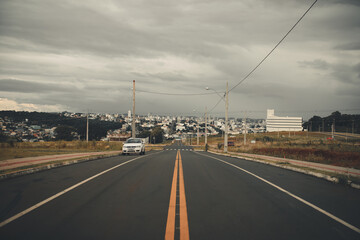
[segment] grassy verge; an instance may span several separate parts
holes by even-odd
[[[30,143],[26,142],[16,143],[0,143],[0,161],[3,160],[17,158],[30,157],[62,154],[84,152],[112,151],[121,150],[122,148],[122,142],[112,142],[92,141],[88,143],[84,141],[57,141],[55,142],[44,142]]]
[[[278,133],[247,134],[246,144],[244,144],[244,135],[239,135],[235,137],[229,137],[229,142],[233,142],[235,146],[229,146],[228,151],[233,152],[248,153],[271,156],[306,161],[328,164],[345,167],[360,169],[360,139],[352,139],[340,138],[333,140],[327,139],[328,135],[322,135],[321,133],[291,132],[289,137],[289,132],[282,132]],[[223,138],[219,137],[209,137],[208,141],[210,149],[217,150],[223,150]]]
[[[109,157],[115,155],[113,154],[100,154],[102,155],[92,156],[88,156],[73,158],[75,159],[60,160],[35,164],[24,166],[16,167],[16,168],[0,170],[0,178],[5,175],[13,174],[17,175],[21,175],[25,172],[30,171],[34,172],[39,171],[46,169],[62,166],[75,163],[82,161],[88,161],[86,160],[96,159],[104,157]]]

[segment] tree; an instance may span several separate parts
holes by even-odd
[[[7,137],[4,133],[3,135],[3,131],[1,129],[0,131],[0,142],[6,142],[8,139],[8,135]]]
[[[138,136],[140,138],[148,138],[151,134],[151,132],[147,130],[145,130],[141,132],[140,133]]]
[[[57,140],[63,140],[70,141],[74,139],[74,134],[76,131],[74,127],[64,125],[60,125],[55,129],[56,137]]]
[[[155,143],[162,143],[163,141],[163,135],[164,133],[162,129],[160,128],[162,127],[155,127],[152,131],[150,137],[150,142],[154,142],[155,139]]]

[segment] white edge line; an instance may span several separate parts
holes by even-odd
[[[360,229],[339,218],[332,214],[326,211],[307,201],[288,191],[278,186],[259,176],[235,165],[227,162],[218,158],[202,154],[195,152],[196,153],[219,161],[229,165],[242,171],[251,175],[268,184],[285,193],[294,198],[307,205],[320,212],[338,222],[358,233],[360,234]]]
[[[7,219],[0,223],[0,228],[17,219],[24,215],[49,202],[66,193],[82,185],[87,182],[112,170],[126,164],[141,158],[145,157],[146,156],[141,156],[127,161],[123,163],[117,165],[101,172],[78,183],[54,195],[42,201],[11,217]]]

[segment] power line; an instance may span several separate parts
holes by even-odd
[[[297,21],[290,29],[272,49],[253,69],[238,83],[229,90],[230,93],[233,90],[247,79],[251,74],[257,70],[260,66],[274,51],[285,39],[300,22],[311,9],[316,3],[319,0],[315,0],[310,6]],[[158,92],[139,90],[135,90],[138,92],[149,93],[153,94],[166,95],[188,96],[195,95],[193,96],[200,95],[210,95],[215,93],[174,93]],[[214,108],[219,104],[220,103],[217,103]]]
[[[241,81],[234,86],[228,91],[229,93],[237,87],[247,79],[251,74],[257,70],[260,66],[275,50],[285,39],[300,22],[315,4],[316,4],[317,0],[315,0],[310,6],[297,21],[290,29],[281,39],[269,53],[251,70]],[[158,92],[139,90],[135,90],[138,92],[154,94],[162,95],[183,96],[194,96],[205,95],[209,95],[216,94],[211,92],[209,93],[174,93]],[[212,112],[218,105],[221,102],[222,98],[220,98],[220,99],[208,113]]]
[[[242,80],[229,90],[229,93],[243,82],[254,72],[255,72],[258,67],[269,57],[272,53],[283,41],[291,32],[305,16],[315,4],[318,1],[316,0],[315,0],[311,5],[298,20],[283,37],[268,54],[252,69]]]
[[[224,98],[220,98],[218,102],[217,102],[213,108],[210,108],[212,109],[207,112],[210,113],[218,106],[218,105],[223,99]]]
[[[256,69],[260,67],[260,66],[274,51],[284,40],[292,31],[305,16],[315,4],[318,1],[316,0],[311,4],[311,5],[297,21],[290,29],[281,39],[269,53],[253,68],[243,79],[228,91],[228,93],[229,93],[238,86],[246,80],[252,73],[256,71]],[[215,106],[208,112],[212,112],[213,108],[214,110],[220,102],[222,98],[221,97],[220,101],[215,104]]]
[[[193,96],[206,95],[210,95],[217,94],[212,92],[204,93],[171,93],[161,92],[157,92],[141,90],[136,90],[136,92],[145,93],[156,94],[161,95],[165,95],[182,96]]]

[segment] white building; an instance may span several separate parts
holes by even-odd
[[[303,130],[302,123],[302,117],[279,117],[274,115],[274,109],[268,109],[267,112],[266,126],[266,130],[267,132],[288,131],[301,131]]]

